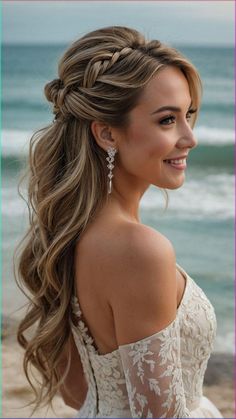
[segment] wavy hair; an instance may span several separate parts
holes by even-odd
[[[29,299],[27,313],[20,323],[18,331],[18,341],[25,350],[24,357],[24,371],[35,393],[35,406],[50,403],[65,378],[66,372],[62,377],[58,377],[57,368],[67,347],[70,335],[71,299],[74,289],[74,252],[76,244],[88,224],[107,201],[107,178],[106,153],[95,141],[90,127],[93,120],[98,120],[116,127],[126,127],[129,123],[129,112],[136,106],[145,86],[161,67],[172,65],[181,69],[188,82],[193,105],[199,110],[202,88],[198,72],[192,63],[177,50],[156,40],[149,41],[137,31],[126,27],[113,26],[92,31],[73,43],[65,52],[58,64],[58,78],[46,84],[44,91],[47,100],[53,104],[54,122],[36,132],[30,140],[27,168],[18,185],[18,190],[21,195],[19,187],[23,179],[27,179],[27,202],[29,213],[29,229],[15,250],[20,251],[17,262],[14,262],[16,282]],[[38,370],[41,381],[36,385],[32,382],[31,371],[32,364]],[[194,127],[197,113],[192,118]],[[70,360],[68,356],[67,372],[69,368]]]

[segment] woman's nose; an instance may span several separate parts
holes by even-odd
[[[180,133],[179,141],[178,142],[181,147],[185,147],[192,148],[196,147],[198,144],[198,142],[192,129],[190,125],[188,124],[184,126],[184,127]]]

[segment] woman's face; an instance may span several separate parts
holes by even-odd
[[[179,188],[183,183],[185,178],[186,158],[190,150],[198,144],[194,136],[190,125],[191,121],[191,98],[188,83],[184,75],[178,68],[169,66],[160,70],[157,75],[152,78],[150,82],[146,85],[138,104],[130,113],[130,122],[128,128],[117,131],[118,149],[118,163],[119,169],[125,172],[132,182],[142,181],[162,188],[173,189]]]

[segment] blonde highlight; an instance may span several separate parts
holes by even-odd
[[[15,276],[17,283],[29,299],[28,312],[19,325],[18,334],[18,341],[25,350],[24,361],[25,373],[35,392],[35,410],[40,404],[51,402],[63,381],[70,364],[69,357],[65,374],[60,378],[58,374],[58,366],[68,346],[70,332],[71,300],[74,289],[74,254],[76,243],[87,226],[103,206],[107,199],[107,176],[106,153],[94,140],[90,126],[94,119],[119,127],[126,127],[129,122],[129,112],[135,107],[146,84],[163,66],[176,66],[182,70],[189,83],[193,106],[199,109],[201,94],[201,82],[197,70],[180,52],[156,40],[149,41],[137,31],[129,28],[114,26],[93,31],[73,43],[66,51],[58,63],[58,77],[45,85],[45,95],[48,101],[52,103],[55,122],[35,133],[31,138],[27,169],[19,184],[27,178],[29,221],[29,228],[24,237],[17,247],[14,258]],[[42,381],[36,386],[30,378],[30,368],[32,364],[39,371]],[[29,339],[25,335],[33,326],[34,330]],[[197,112],[194,117],[193,126],[197,117]]]

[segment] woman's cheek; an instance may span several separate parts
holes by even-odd
[[[165,158],[165,156],[169,153],[172,148],[173,147],[170,147],[169,143],[166,142],[159,138],[160,139],[156,139],[153,143],[149,145],[149,157],[153,157],[154,156],[157,158]]]
[[[176,145],[177,139],[175,134],[170,132],[167,134],[168,133],[162,134],[159,138],[159,145],[160,155],[165,157],[172,154],[172,152]]]

